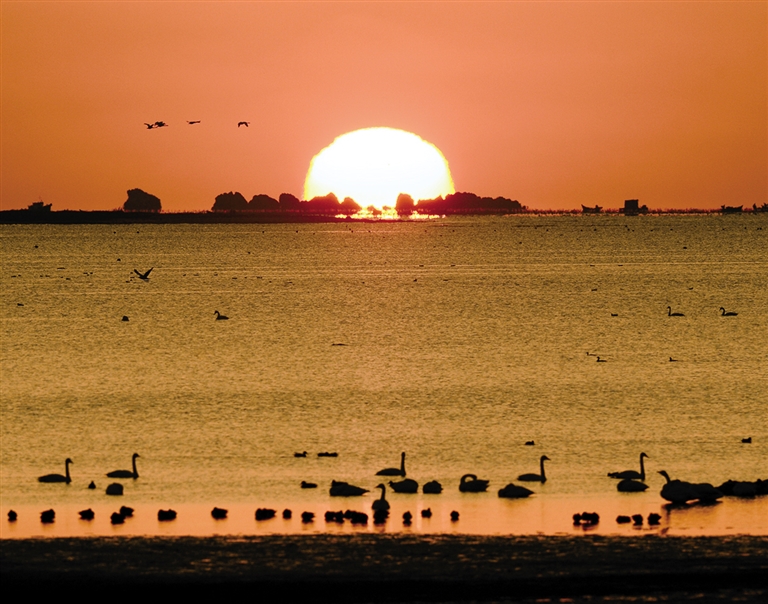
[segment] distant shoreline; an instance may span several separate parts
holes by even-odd
[[[26,209],[0,211],[0,224],[201,224],[273,224],[296,223],[355,223],[411,221],[407,216],[397,219],[363,218],[294,212],[211,211],[189,212],[126,212],[121,210],[97,211],[76,210],[38,211]],[[468,216],[553,215],[572,216],[576,215],[595,216],[625,216],[621,210],[604,210],[599,213],[584,213],[580,210],[534,210],[528,209],[511,214],[494,212],[455,212],[439,217]],[[719,209],[706,210],[693,209],[689,210],[669,210],[649,211],[647,215],[693,215],[728,214]],[[753,215],[768,214],[749,210],[738,214]]]
[[[3,540],[0,550],[0,577],[7,590],[11,585],[33,591],[47,591],[64,587],[123,588],[143,594],[167,589],[178,595],[205,592],[236,595],[251,587],[269,599],[347,602],[368,601],[436,601],[598,597],[609,596],[672,595],[664,601],[687,601],[690,595],[730,595],[747,602],[762,602],[768,592],[764,579],[768,572],[768,539],[761,537],[601,537],[597,536],[559,537],[398,536],[394,535],[312,535],[221,538],[95,538]]]

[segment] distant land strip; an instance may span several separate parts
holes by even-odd
[[[238,211],[154,212],[111,210],[107,211],[97,210],[92,211],[80,210],[38,211],[26,209],[0,210],[0,224],[259,224],[304,223],[361,222],[378,222],[382,219],[375,217],[358,217],[319,213],[268,211]],[[525,209],[516,211],[512,215],[582,215],[582,210],[543,210]],[[723,214],[721,209],[688,209],[686,210],[655,210],[648,213],[653,215],[702,214]],[[510,215],[510,213],[494,211],[458,210],[435,214],[439,216],[455,216]],[[584,214],[592,216],[600,215],[619,216],[625,215],[618,210],[606,210],[598,214]],[[410,221],[409,216],[403,216],[392,220]],[[756,212],[743,212],[750,215]]]
[[[426,536],[377,534],[327,535],[277,535],[234,537],[141,537],[13,539],[0,540],[0,578],[6,590],[17,587],[27,595],[45,591],[86,589],[88,593],[154,594],[240,597],[245,591],[277,601],[381,602],[523,600],[542,598],[600,598],[618,595],[629,597],[682,594],[682,599],[660,598],[666,601],[711,601],[702,595],[716,595],[747,602],[764,602],[768,592],[768,539],[764,537],[669,537],[656,535],[624,537],[580,536],[487,537],[466,535],[438,535]]]

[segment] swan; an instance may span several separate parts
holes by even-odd
[[[517,485],[510,483],[503,488],[498,491],[498,496],[501,498],[525,498],[534,493],[525,487]]]
[[[434,480],[424,484],[422,488],[423,493],[428,494],[440,494],[442,491],[442,485],[438,481]]]
[[[389,484],[393,491],[397,493],[418,493],[418,483],[414,479],[403,479],[405,480],[394,482],[389,480]]]
[[[670,306],[668,306],[668,316],[686,316],[682,313],[676,312],[673,313]]]
[[[643,452],[640,455],[640,472],[632,470],[628,470],[620,472],[614,472],[608,473],[608,477],[619,479],[635,479],[643,481],[645,479],[644,458],[650,457]]]
[[[727,311],[722,307],[720,307],[721,315],[722,316],[737,316],[738,314],[739,313]]]
[[[131,478],[135,479],[139,477],[137,470],[136,463],[136,458],[141,456],[137,453],[132,454],[132,470],[117,470],[107,473],[106,476],[112,478]]]
[[[405,452],[401,452],[401,461],[400,468],[387,468],[383,469],[376,473],[377,476],[399,476],[404,477],[406,476],[405,463]]]
[[[462,492],[485,492],[490,481],[478,479],[476,475],[470,474],[466,474],[461,477],[460,481],[459,490]]]
[[[520,475],[517,479],[521,481],[532,482],[539,482],[543,483],[546,482],[546,478],[544,466],[544,461],[548,461],[550,460],[546,455],[542,455],[540,459],[540,474],[529,473]]]
[[[229,317],[222,314],[217,310],[215,310],[214,313],[216,315],[216,319],[217,321],[222,320],[227,320],[230,318]]]
[[[342,496],[346,497],[351,496],[360,496],[369,491],[368,490],[342,481],[332,481],[330,492],[330,496]]]
[[[662,470],[657,472],[666,478],[666,483],[662,488],[660,494],[663,498],[674,504],[684,504],[688,501],[698,499],[698,495],[693,487],[691,483],[678,480],[672,480],[666,471]]]
[[[388,511],[390,507],[389,502],[385,498],[385,494],[386,488],[384,484],[380,483],[375,487],[381,489],[381,494],[380,498],[374,501],[372,505],[372,509],[374,512],[383,511]]]
[[[65,461],[65,475],[57,474],[50,474],[38,477],[38,481],[42,483],[62,483],[62,482],[67,484],[71,483],[71,478],[69,469],[69,465],[74,462],[68,457]]]
[[[617,490],[620,492],[642,492],[648,489],[648,485],[644,483],[637,480],[629,479],[622,479],[617,485]]]

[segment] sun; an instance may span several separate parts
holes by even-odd
[[[407,193],[416,201],[423,199],[432,199],[455,192],[448,162],[438,148],[415,134],[402,130],[384,127],[374,127],[349,132],[338,137],[312,159],[305,181],[304,200],[333,193],[340,201],[349,196],[364,208],[372,205],[380,210],[385,206],[394,207],[399,193]]]

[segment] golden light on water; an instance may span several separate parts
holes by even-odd
[[[401,130],[383,127],[376,127],[358,130],[341,135],[312,159],[305,181],[304,198],[309,199],[333,192],[340,201],[349,196],[364,208],[372,205],[381,210],[385,206],[394,207],[399,193],[408,193],[416,202],[420,199],[431,199],[455,192],[447,160],[438,148],[415,134]]]

